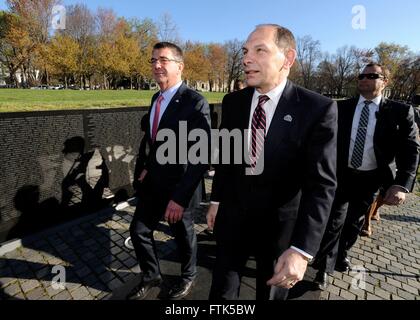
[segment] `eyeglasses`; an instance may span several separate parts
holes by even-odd
[[[382,79],[385,77],[381,74],[373,73],[367,73],[365,74],[359,74],[358,77],[359,80],[363,80],[365,78],[370,79],[368,80]]]
[[[157,63],[158,62],[163,65],[167,64],[171,61],[180,63],[181,61],[175,59],[171,59],[166,57],[159,57],[158,59],[154,58],[151,58],[149,61],[150,64],[153,65]]]

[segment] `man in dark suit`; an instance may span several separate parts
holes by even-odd
[[[183,83],[181,78],[184,67],[182,50],[177,46],[167,42],[161,42],[154,46],[151,61],[153,75],[161,90],[153,96],[150,110],[146,122],[146,129],[140,149],[135,171],[135,179],[137,180],[139,200],[130,229],[131,238],[143,275],[142,282],[128,295],[132,299],[145,299],[152,287],[160,285],[162,279],[153,236],[153,232],[162,218],[168,222],[173,233],[177,244],[181,262],[181,281],[169,290],[169,299],[179,299],[187,295],[190,291],[197,273],[196,266],[197,243],[193,220],[193,210],[198,207],[201,200],[201,189],[199,183],[208,167],[207,163],[191,164],[190,159],[186,162],[180,161],[181,143],[188,143],[179,134],[182,122],[187,124],[187,133],[195,129],[203,129],[210,137],[210,127],[209,106],[204,97],[189,88]],[[176,156],[176,163],[167,163],[159,157],[159,151],[165,143],[157,137],[157,133],[162,130],[168,130],[176,136],[176,154],[167,157]],[[189,150],[190,144],[185,148]]]
[[[251,175],[246,174],[246,164],[217,165],[214,178],[210,205],[207,216],[208,228],[213,228],[217,243],[217,254],[210,296],[211,300],[238,299],[241,279],[248,256],[252,254],[256,257],[257,299],[286,299],[288,291],[294,284],[303,278],[308,262],[317,252],[335,193],[336,183],[336,104],[331,100],[294,84],[287,78],[296,56],[294,37],[288,29],[272,24],[258,26],[250,35],[243,48],[243,64],[248,87],[225,96],[222,107],[221,129],[231,130],[236,129],[244,130],[251,129],[244,137],[250,150],[251,164]],[[262,174],[252,170],[258,167],[259,158],[264,159]],[[223,147],[220,152],[223,159]],[[230,150],[235,150],[231,143]]]
[[[389,72],[381,65],[372,63],[366,66],[358,78],[358,89],[360,94],[358,98],[342,101],[338,105],[338,113],[337,172],[338,186],[328,225],[319,250],[313,265],[318,271],[315,281],[322,290],[328,286],[328,275],[335,270],[343,272],[349,270],[351,266],[347,254],[356,241],[364,223],[364,216],[374,200],[376,192],[381,189],[384,204],[391,205],[399,205],[403,203],[406,195],[411,189],[415,177],[418,159],[419,145],[416,135],[416,129],[413,110],[410,106],[384,98],[382,93],[388,82]]]

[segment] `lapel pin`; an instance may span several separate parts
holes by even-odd
[[[177,103],[179,103],[179,100],[174,101]]]
[[[288,122],[292,122],[293,119],[291,115],[286,115],[284,118],[284,120]]]

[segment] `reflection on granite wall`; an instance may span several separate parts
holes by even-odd
[[[33,232],[102,208],[110,204],[115,195],[132,195],[133,191],[131,185],[138,148],[143,134],[140,127],[141,119],[147,112],[147,107],[97,110],[87,110],[15,113],[0,113],[0,243],[6,240],[27,235]],[[212,126],[216,127],[220,120],[221,106],[211,106],[213,112]]]
[[[140,122],[143,115],[147,112],[147,108],[127,108],[121,109],[17,113],[0,113],[0,216],[0,242],[13,237],[19,237],[32,231],[78,216],[107,204],[106,199],[111,197],[122,188],[130,195],[136,156],[141,137]]]

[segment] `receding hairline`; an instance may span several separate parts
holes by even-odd
[[[293,34],[288,28],[281,26],[277,24],[269,23],[265,24],[261,24],[257,25],[253,31],[254,32],[259,29],[264,28],[271,28],[274,32],[275,42],[280,49],[291,49],[296,50],[296,41]]]

